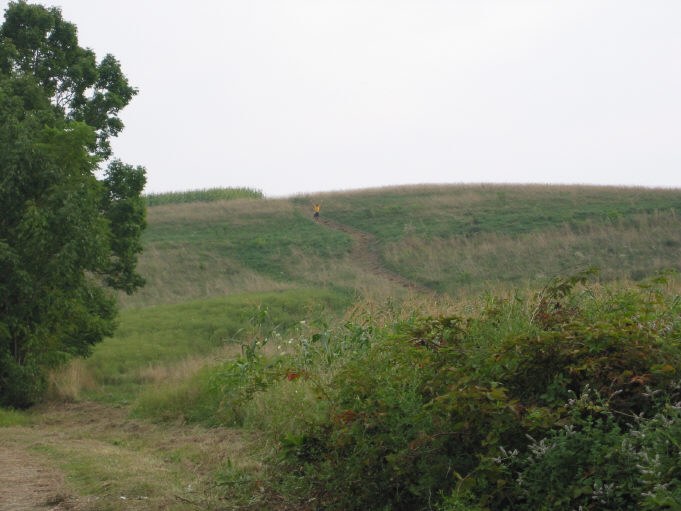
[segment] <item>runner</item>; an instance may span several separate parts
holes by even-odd
[[[317,221],[319,220],[320,210],[320,204],[317,203],[313,205],[313,209],[314,213],[313,218],[314,216],[315,221]]]

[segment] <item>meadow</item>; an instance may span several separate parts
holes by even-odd
[[[677,270],[681,254],[681,191],[594,187],[465,185],[403,187],[267,199],[256,193],[203,191],[157,197],[150,202],[140,269],[148,285],[134,296],[120,295],[122,308],[115,336],[96,346],[91,357],[75,361],[53,374],[49,401],[32,412],[0,412],[0,423],[8,437],[40,454],[64,472],[77,509],[437,509],[441,511],[495,509],[672,509],[681,503],[678,445],[664,435],[681,427],[678,409],[681,353]],[[311,204],[321,202],[322,222],[313,222]],[[545,485],[541,473],[563,474]]]
[[[600,268],[603,281],[640,280],[668,268],[680,269],[681,249],[681,194],[675,190],[565,186],[518,186],[466,185],[405,187],[296,196],[288,199],[241,199],[214,202],[176,203],[150,208],[140,268],[148,281],[147,287],[132,297],[121,296],[124,307],[187,301],[238,292],[257,292],[305,286],[337,287],[381,299],[399,292],[399,288],[362,263],[352,251],[353,240],[349,234],[311,222],[313,202],[321,202],[323,217],[368,234],[382,266],[425,287],[452,297],[474,296],[490,289],[533,288],[554,276],[575,272],[593,265]]]

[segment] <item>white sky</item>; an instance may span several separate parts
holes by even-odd
[[[681,0],[210,0],[43,0],[42,4],[61,6],[64,17],[78,26],[81,45],[93,48],[100,59],[108,52],[116,56],[139,94],[121,115],[127,127],[113,146],[116,155],[128,163],[144,165],[148,172],[147,192],[237,186],[261,189],[267,196],[401,184],[483,182],[581,183],[681,187]]]

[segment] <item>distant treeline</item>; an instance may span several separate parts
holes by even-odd
[[[212,188],[208,189],[172,192],[145,195],[147,206],[154,206],[166,204],[171,204],[197,202],[206,202],[247,198],[252,199],[261,199],[264,197],[262,191],[248,188]]]

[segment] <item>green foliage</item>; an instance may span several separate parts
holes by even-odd
[[[135,271],[141,231],[144,227],[144,207],[138,198],[145,183],[144,169],[127,166],[115,161],[109,164],[103,182],[94,177],[102,158],[110,155],[108,140],[123,128],[117,115],[134,94],[113,57],[108,56],[98,65],[92,52],[78,47],[75,26],[62,20],[60,10],[13,1],[5,11],[5,21],[0,27],[0,175],[0,203],[3,213],[0,223],[0,363],[0,404],[25,407],[39,399],[45,385],[45,371],[75,355],[88,355],[92,345],[113,332],[116,311],[114,299],[104,290],[103,284],[131,292],[143,283]]]
[[[144,284],[144,279],[135,272],[137,256],[142,250],[141,238],[142,232],[146,227],[146,210],[144,201],[141,195],[146,181],[144,168],[127,165],[115,159],[107,168],[103,182],[105,189],[105,198],[103,202],[103,209],[111,231],[111,255],[107,269],[106,282],[110,287],[123,290],[129,294]]]
[[[514,509],[533,510],[572,509],[581,507],[585,509],[635,510],[640,509],[641,473],[636,465],[637,457],[633,450],[629,449],[625,440],[627,435],[620,426],[606,403],[591,397],[592,393],[586,390],[579,400],[573,400],[568,408],[569,420],[562,428],[550,429],[541,440],[532,439],[520,455],[517,450],[496,459],[516,478],[513,490],[518,493],[513,497]]]
[[[249,343],[243,345],[243,352],[242,356],[219,367],[213,372],[211,383],[211,389],[221,396],[218,413],[221,423],[225,425],[242,425],[244,417],[244,408],[256,392],[263,391],[279,380],[284,379],[287,373],[287,358],[280,356],[269,357],[262,354],[261,347],[266,346],[270,339],[266,337],[259,340],[253,340]]]
[[[641,508],[646,510],[669,509],[677,509],[681,507],[681,405],[678,401],[674,404],[669,404],[662,408],[659,413],[650,419],[639,419],[637,426],[631,433],[631,445],[640,469],[641,477],[646,490]]]
[[[47,385],[46,376],[37,362],[31,359],[25,360],[20,365],[12,356],[4,355],[0,360],[0,376],[3,384],[1,389],[3,398],[2,403],[3,406],[15,405],[21,408],[38,400],[42,395]]]
[[[0,29],[0,72],[4,75],[32,81],[52,103],[56,112],[63,118],[84,123],[93,129],[96,137],[88,142],[88,147],[105,158],[111,155],[109,139],[120,132],[124,126],[117,114],[129,103],[136,92],[128,83],[113,55],[106,55],[98,64],[93,50],[79,47],[76,26],[64,20],[59,9],[30,4],[23,1],[11,2],[5,12],[5,20]]]
[[[426,509],[438,504],[442,510],[471,509],[651,509],[678,506],[680,475],[679,469],[678,408],[681,371],[680,301],[651,288],[594,295],[585,285],[587,274],[554,282],[530,302],[519,298],[491,300],[478,317],[414,317],[391,328],[373,329],[363,351],[347,351],[329,364],[320,356],[302,358],[303,348],[286,363],[307,360],[305,378],[321,382],[321,374],[332,372],[316,390],[326,413],[281,435],[285,469],[308,483],[305,487],[285,477],[287,487],[315,497],[320,509]],[[335,331],[326,342],[334,344]]]
[[[190,203],[197,202],[209,202],[226,200],[245,199],[261,199],[264,197],[261,191],[248,188],[211,188],[209,189],[162,193],[154,194],[147,194],[144,196],[147,206],[154,206],[168,204]]]

